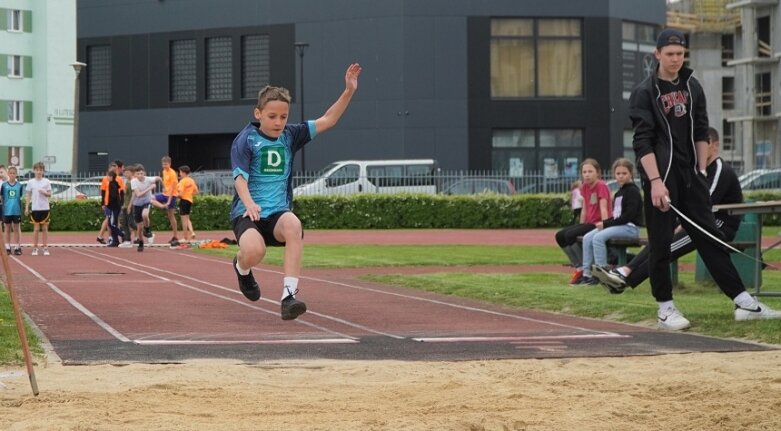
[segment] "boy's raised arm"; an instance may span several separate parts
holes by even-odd
[[[346,109],[353,95],[357,89],[358,83],[358,78],[362,69],[358,63],[353,63],[348,68],[345,75],[345,89],[337,101],[319,118],[315,120],[316,133],[319,134],[333,127],[339,120]]]

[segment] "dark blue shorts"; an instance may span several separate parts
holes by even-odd
[[[158,202],[163,204],[167,202],[168,202],[168,200],[169,196],[167,196],[162,193],[158,193],[154,195],[154,199]],[[177,199],[176,197],[172,197],[170,202],[167,207],[169,209],[175,209],[176,207]]]

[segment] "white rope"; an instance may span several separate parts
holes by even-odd
[[[712,234],[700,226],[695,223],[669,202],[669,197],[668,200],[668,204],[674,211],[680,217],[687,222],[702,232],[708,237],[720,244],[735,252],[742,254],[752,259],[757,260],[752,257],[746,254]]]
[[[667,202],[677,215],[694,227],[719,244],[724,246],[732,251],[740,254],[750,259],[763,265],[771,267],[775,269],[781,269],[779,267],[769,264],[746,253],[739,250],[726,242],[715,236],[700,226],[695,223],[678,209],[670,202],[669,197],[666,197]]]

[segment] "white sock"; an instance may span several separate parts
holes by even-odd
[[[658,302],[660,312],[665,313],[675,309],[674,303],[671,299],[670,301]]]
[[[242,269],[240,266],[238,258],[235,266],[240,275],[247,275],[250,273],[250,269]]]
[[[743,291],[737,296],[733,300],[734,303],[741,308],[748,309],[757,309],[756,299],[747,292]]]
[[[624,267],[619,267],[618,269],[617,267],[617,272],[618,272],[625,277],[628,277],[628,275],[625,270]]]
[[[296,277],[284,277],[283,285],[282,298],[280,299],[284,299],[288,296],[293,296],[297,290],[298,283],[299,279]]]

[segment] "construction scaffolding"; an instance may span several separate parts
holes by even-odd
[[[729,9],[725,6],[735,0],[667,0],[667,26],[677,28],[689,32],[703,32],[726,33],[734,32],[741,22],[739,10]]]

